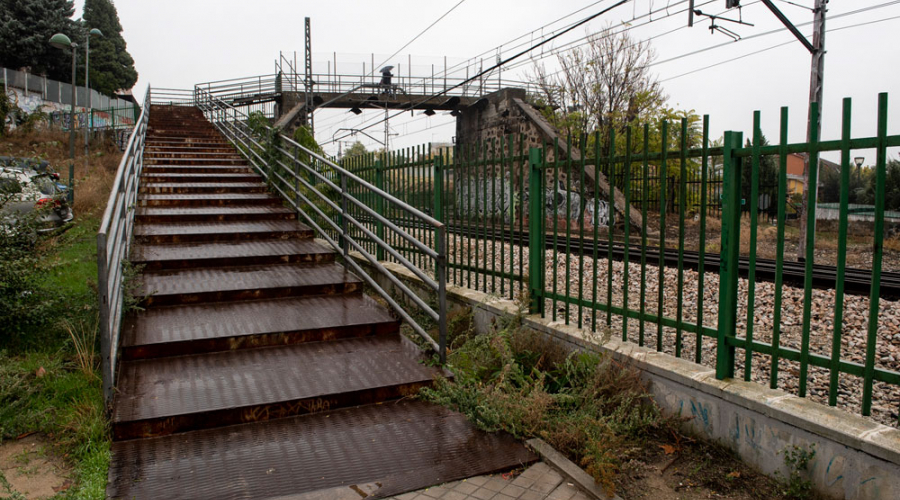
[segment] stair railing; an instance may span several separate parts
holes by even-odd
[[[446,361],[447,313],[446,284],[446,229],[444,224],[338,165],[267,125],[252,126],[250,116],[197,86],[194,91],[197,105],[211,122],[230,140],[268,182],[326,242],[343,255],[345,264],[350,267],[387,302],[408,325],[437,352],[442,363]],[[348,188],[364,189],[368,196],[379,197],[393,208],[400,209],[434,231],[434,249],[421,241],[366,204],[356,199]],[[389,270],[359,243],[355,233],[374,243],[423,282],[436,296],[435,306],[429,304]],[[353,258],[349,255],[351,248],[360,255],[402,295],[401,301],[415,305],[419,312],[437,323],[439,338],[436,342],[422,325]],[[353,216],[354,211],[364,214],[390,230],[396,243],[411,246],[427,258],[424,265],[415,265],[387,241]],[[325,191],[336,193],[330,197]],[[331,211],[331,217],[324,211]]]
[[[124,300],[128,285],[126,264],[134,228],[134,214],[143,162],[143,153],[150,113],[151,90],[148,86],[140,115],[123,152],[97,235],[97,249],[101,358],[101,372],[104,397],[107,405],[111,404],[114,390],[118,347]]]

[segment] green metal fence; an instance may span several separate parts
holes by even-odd
[[[448,283],[529,301],[533,313],[715,367],[717,379],[739,377],[793,390],[803,398],[811,394],[833,406],[856,390],[862,415],[872,415],[874,387],[884,386],[877,403],[896,413],[900,362],[877,359],[875,354],[900,334],[900,327],[885,321],[880,305],[885,218],[885,177],[888,147],[900,147],[900,135],[887,135],[887,94],[878,99],[877,136],[854,138],[851,133],[851,101],[844,100],[841,139],[824,141],[815,134],[805,143],[788,143],[788,109],[781,109],[779,139],[774,145],[763,140],[760,112],[755,113],[748,144],[741,132],[725,132],[723,147],[709,148],[709,117],[698,123],[659,123],[536,146],[514,136],[441,150],[424,147],[394,153],[345,159],[345,167],[390,193],[448,224]],[[786,172],[789,153],[808,153],[811,166],[818,164],[821,152],[840,152],[841,186],[834,290],[825,299],[814,287],[816,231],[807,232],[802,291],[784,284],[789,207]],[[850,345],[845,337],[845,291],[851,151],[874,150],[877,189],[872,240],[871,291],[867,301],[853,297],[866,310],[863,340]],[[768,158],[778,162],[778,179],[773,208],[776,237],[774,283],[760,284],[757,278],[758,234],[761,214],[760,163]],[[372,206],[398,225],[420,231],[426,230],[392,213],[389,206]],[[718,275],[707,272],[709,248],[718,246]],[[815,227],[816,199],[811,195],[805,213],[809,227]],[[743,239],[749,271],[743,279],[738,268]],[[677,264],[667,268],[664,248],[677,252]],[[816,186],[818,169],[810,169],[809,185]],[[415,249],[403,248],[406,258],[417,259]],[[818,120],[818,107],[812,106],[812,120]],[[823,323],[830,325],[830,336],[821,331]],[[366,193],[360,191],[358,198],[368,204]],[[818,304],[824,300],[828,306],[827,315]],[[765,287],[765,301],[757,288]],[[604,187],[610,178],[614,189]]]

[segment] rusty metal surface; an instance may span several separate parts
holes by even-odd
[[[143,194],[138,197],[138,205],[143,206],[192,206],[242,204],[280,204],[280,200],[267,193],[219,193],[215,194]]]
[[[400,324],[386,310],[366,295],[342,295],[337,296],[305,297],[157,308],[141,311],[127,317],[123,329],[123,358],[132,359],[249,348],[270,345],[280,345],[397,332]]]
[[[257,174],[249,173],[195,173],[191,172],[187,173],[151,173],[149,174],[145,172],[142,176],[142,182],[207,182],[213,180],[221,183],[242,182],[254,182],[263,178]]]
[[[168,243],[210,241],[236,241],[248,239],[283,238],[311,238],[315,235],[311,228],[295,220],[263,220],[257,221],[184,222],[158,223],[144,223],[137,226],[134,231],[135,239],[140,242],[161,243]]]
[[[228,193],[247,192],[262,193],[267,191],[267,184],[260,182],[144,182],[141,187],[141,193],[166,194],[197,193]]]
[[[282,206],[250,205],[235,205],[226,206],[204,207],[137,207],[136,212],[136,217],[139,223],[149,222],[164,223],[169,222],[206,221],[210,222],[217,221],[288,220],[296,220],[296,213],[292,210]]]
[[[304,239],[251,239],[236,241],[209,242],[165,243],[160,244],[144,243],[135,245],[132,250],[131,262],[144,265],[144,270],[185,269],[203,267],[254,265],[286,263],[330,262],[334,260],[334,250],[310,238]]]
[[[323,264],[288,264],[202,269],[192,269],[144,273],[137,294],[147,297],[144,302],[147,306],[203,303],[230,300],[246,300],[281,297],[360,292],[362,281],[337,263]]]
[[[159,164],[157,165],[145,165],[142,171],[144,175],[156,173],[208,173],[212,174],[223,173],[254,173],[248,166],[203,166],[181,165],[167,165]]]
[[[435,375],[446,372],[423,364],[424,354],[406,338],[397,333],[393,334],[330,341],[123,362],[112,420],[114,439],[121,439],[168,434],[201,428],[270,419],[392,399],[416,393],[419,388],[430,384]]]
[[[274,421],[192,432],[160,438],[113,443],[108,494],[111,498],[220,499],[250,499],[279,497],[336,487],[368,483],[381,483],[374,497],[385,497],[445,482],[522,466],[536,461],[537,457],[509,436],[487,434],[479,431],[461,415],[440,407],[417,401],[403,401],[341,410]]]
[[[379,484],[374,496],[386,496],[445,481],[522,465],[536,458],[511,438],[478,433],[462,416],[421,402],[397,402],[431,383],[436,374],[452,375],[425,363],[423,352],[399,333],[399,324],[384,307],[362,294],[361,280],[333,261],[334,251],[315,242],[310,228],[296,221],[297,214],[263,191],[264,183],[194,108],[154,108],[144,159],[143,192],[139,197],[132,262],[147,264],[135,293],[145,296],[146,310],[126,318],[112,429],[114,440],[108,494],[116,498],[253,498],[276,497],[362,483]]]

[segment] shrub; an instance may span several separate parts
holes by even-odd
[[[448,364],[455,377],[453,381],[438,379],[433,387],[420,392],[423,398],[461,412],[482,429],[488,431],[506,431],[519,438],[540,437],[583,467],[610,493],[613,489],[615,476],[622,464],[638,452],[649,436],[672,430],[675,420],[664,416],[651,398],[640,378],[638,370],[597,352],[576,352],[570,354],[545,336],[521,328],[520,317],[490,334],[460,336],[467,341],[449,354]]]
[[[52,321],[53,311],[57,305],[56,294],[41,285],[44,271],[40,264],[40,251],[36,234],[37,220],[37,213],[33,212],[29,215],[4,220],[0,226],[0,322],[3,326],[0,335],[0,345],[20,343],[29,344],[40,341],[34,336],[24,337],[28,333],[38,333]],[[11,197],[0,198],[0,211]]]

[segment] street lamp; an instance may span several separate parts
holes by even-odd
[[[92,96],[89,85],[89,46],[91,35],[99,36],[103,36],[102,32],[97,28],[93,28],[86,34],[85,65],[85,85],[88,98],[88,103],[85,109],[85,123],[84,144],[85,162],[88,163],[89,147],[89,131],[91,123],[89,113],[92,113]]]
[[[75,148],[75,125],[74,121],[76,101],[76,83],[75,79],[76,69],[76,52],[77,44],[71,41],[69,37],[61,33],[57,33],[52,36],[49,42],[51,46],[63,50],[71,48],[72,52],[72,89],[70,121],[70,157],[73,161],[74,166]]]
[[[857,181],[859,185],[859,183],[861,179],[861,168],[866,158],[862,157],[854,157],[854,162],[857,167]]]

